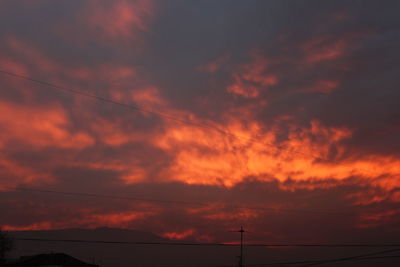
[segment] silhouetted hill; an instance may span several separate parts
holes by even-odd
[[[102,267],[145,266],[215,266],[221,264],[235,264],[238,248],[193,247],[160,246],[156,245],[144,245],[80,243],[45,242],[23,241],[16,241],[16,249],[13,253],[13,256],[30,255],[38,253],[61,252],[66,253],[84,261],[98,264]],[[29,231],[13,231],[9,234],[15,238],[59,239],[107,241],[160,242],[194,242],[192,241],[178,241],[168,239],[146,232],[132,230],[109,228],[104,227],[95,229],[73,229],[51,230]]]
[[[32,255],[42,253],[65,253],[84,261],[98,264],[102,267],[115,267],[138,266],[148,267],[165,266],[183,267],[226,266],[236,266],[239,253],[239,247],[214,247],[192,246],[170,246],[146,245],[81,243],[16,241],[16,249],[11,256]],[[279,248],[245,247],[245,264],[259,264],[294,261],[338,258],[385,250],[380,248]],[[20,238],[63,239],[109,241],[144,242],[194,242],[192,241],[176,241],[168,239],[146,232],[132,230],[109,228],[98,228],[96,229],[71,229],[36,231],[16,231],[10,232],[11,237]],[[323,266],[400,266],[400,259],[392,259],[330,263]]]

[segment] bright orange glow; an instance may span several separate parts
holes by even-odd
[[[49,230],[54,229],[51,222],[42,222],[40,223],[36,223],[29,225],[22,226],[6,225],[2,225],[2,229],[6,231],[20,231],[39,230]]]
[[[167,238],[172,239],[181,240],[191,236],[195,233],[195,230],[193,229],[189,229],[181,232],[169,232],[162,234],[162,236]]]
[[[9,1],[0,7],[4,29],[0,30],[0,165],[0,226],[7,230],[114,227],[148,231],[169,239],[207,241],[236,241],[241,235],[226,232],[244,226],[259,241],[336,241],[352,230],[355,238],[379,237],[382,228],[390,238],[400,220],[400,140],[400,125],[396,100],[400,95],[395,65],[398,39],[395,29],[400,22],[394,11],[373,10],[373,4],[359,5],[327,4],[303,4],[299,13],[294,6],[265,1],[255,4],[239,1],[227,8],[218,1],[181,1],[147,0],[87,0],[83,1],[67,1],[60,7],[52,1]]]
[[[242,138],[231,138],[217,132],[180,125],[172,125],[164,135],[158,138],[155,144],[164,150],[176,155],[174,164],[171,166],[169,179],[177,180],[185,183],[197,184],[221,185],[230,187],[242,181],[247,177],[256,177],[260,180],[274,177],[283,182],[288,179],[307,181],[318,180],[342,180],[354,176],[358,176],[370,182],[376,177],[386,174],[387,178],[374,182],[387,189],[394,188],[398,183],[394,177],[400,174],[399,159],[380,156],[366,156],[362,158],[350,159],[339,163],[335,161],[331,162],[323,160],[328,158],[331,147],[335,147],[339,157],[346,149],[340,145],[342,141],[352,136],[351,130],[342,128],[328,128],[323,126],[317,121],[313,121],[310,128],[298,129],[294,128],[289,135],[289,139],[279,145],[275,145],[276,133],[273,128],[268,132],[262,132],[255,122],[253,128],[246,128],[237,121],[232,120],[226,128],[235,135]]]

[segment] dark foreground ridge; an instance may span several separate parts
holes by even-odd
[[[30,256],[23,256],[19,259],[5,264],[2,266],[9,267],[22,267],[45,266],[51,266],[74,267],[99,267],[98,265],[86,263],[64,253],[51,253],[47,254],[41,254]]]
[[[150,266],[198,267],[211,266],[237,266],[238,257],[240,253],[238,245],[226,246],[180,246],[179,243],[197,243],[192,240],[173,240],[161,237],[148,232],[103,227],[95,229],[73,229],[30,231],[14,231],[9,234],[15,238],[16,248],[11,256],[15,259],[22,256],[44,254],[59,254],[68,255],[83,262],[95,264],[101,267]],[[361,259],[351,261],[342,259],[366,254],[374,256],[361,260],[364,267],[380,266],[399,266],[398,247],[386,248],[370,247],[366,246],[362,247],[348,246],[344,247],[324,246],[276,247],[254,246],[249,245],[244,247],[244,266],[267,266],[279,263],[298,263],[322,264],[329,260],[328,266],[359,266]],[[94,242],[61,242],[56,240],[90,240]],[[119,242],[102,242],[106,240],[113,240]],[[147,244],[161,244],[172,245],[144,245]],[[38,239],[47,241],[32,241]],[[7,265],[11,267],[20,265]],[[388,254],[386,250],[392,250]],[[380,255],[375,256],[378,251]],[[385,254],[380,254],[385,250]],[[338,263],[338,259],[343,260]]]

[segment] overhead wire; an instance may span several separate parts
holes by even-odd
[[[91,98],[101,101],[121,106],[125,108],[132,109],[151,114],[167,119],[194,126],[214,130],[226,135],[237,138],[242,139],[243,137],[236,135],[213,126],[198,123],[178,118],[159,112],[141,107],[137,105],[127,104],[93,94],[82,91],[61,86],[55,84],[12,72],[0,69],[0,73],[8,75],[17,78],[22,79],[50,87],[56,89]],[[58,192],[51,190],[34,189],[36,192],[51,193],[55,193],[67,195],[77,195],[89,197],[117,198],[124,199],[139,200],[153,202],[159,202],[180,204],[195,205],[205,205],[202,203],[198,203],[188,202],[184,203],[181,201],[165,200],[137,199],[129,197],[125,197],[111,196],[88,193],[64,192]],[[257,207],[250,207],[254,210],[265,210],[287,212],[301,212],[321,214],[328,214],[349,216],[353,216],[353,213],[318,211],[313,211],[307,210],[275,208]],[[263,145],[272,146],[275,148],[283,149],[279,146],[266,143],[262,143]],[[259,141],[252,138],[246,138],[248,141],[261,143]],[[23,189],[20,188],[17,190],[34,191],[33,189]],[[303,155],[312,156],[302,152],[299,153]],[[292,153],[297,153],[298,151],[291,150]],[[316,159],[321,159],[318,157],[312,157]]]
[[[328,263],[337,262],[347,261],[358,260],[362,259],[365,257],[373,256],[378,255],[396,252],[400,251],[400,249],[392,249],[388,250],[363,254],[352,256],[339,258],[333,259],[325,260],[318,262],[307,264],[302,266],[302,267],[315,266],[324,264]]]
[[[28,238],[18,237],[14,240],[24,241],[43,242],[54,242],[77,243],[89,243],[110,244],[133,245],[159,245],[182,246],[212,246],[235,247],[239,247],[241,244],[221,243],[205,243],[197,242],[199,243],[191,242],[153,242],[131,241],[94,240],[76,239],[57,239],[35,238]],[[384,247],[400,247],[400,245],[400,244],[354,244],[317,244],[295,243],[291,244],[279,243],[255,243],[253,244],[246,244],[246,247],[311,247],[309,248],[316,247],[334,248],[343,247]],[[372,254],[370,256],[385,253],[389,253],[389,250]],[[398,249],[391,249],[390,252],[400,251],[400,248]]]
[[[252,137],[246,137],[238,135],[226,130],[220,128],[214,125],[210,125],[202,123],[199,123],[169,115],[162,112],[157,111],[145,108],[138,105],[122,103],[109,98],[104,97],[79,90],[61,86],[50,82],[44,81],[31,77],[6,70],[0,69],[0,74],[8,75],[8,76],[25,80],[46,86],[55,89],[83,96],[89,98],[108,103],[118,105],[122,107],[154,115],[163,118],[177,122],[209,130],[213,130],[227,136],[240,140],[245,140],[251,143],[257,143],[262,145],[271,147],[275,149],[283,151],[287,151],[291,153],[305,156],[310,157],[317,161],[337,162],[337,160],[332,160],[311,154],[296,150],[288,149],[282,145],[263,142],[259,140]],[[367,171],[362,171],[367,174],[376,175]]]
[[[305,264],[301,267],[310,266],[314,266],[328,263],[344,261],[348,261],[369,260],[373,259],[396,258],[400,258],[400,255],[384,256],[375,256],[378,255],[392,253],[400,251],[400,249],[391,249],[387,250],[358,255],[346,257],[331,259],[304,260],[298,261],[275,262],[271,263],[248,264],[245,264],[244,267],[270,266],[292,265]],[[232,265],[218,266],[221,267],[235,267]]]
[[[29,81],[49,87],[105,102],[146,113],[152,114],[162,118],[193,126],[215,131],[228,136],[239,139],[246,139],[247,141],[260,143],[267,146],[271,146],[283,150],[281,146],[262,142],[253,138],[242,137],[214,126],[206,124],[202,124],[168,115],[163,113],[141,107],[137,105],[127,104],[93,94],[78,90],[64,87],[23,75],[3,70],[0,70],[0,73]],[[51,193],[89,197],[97,197],[117,199],[126,199],[138,201],[155,202],[171,204],[188,205],[207,205],[203,203],[169,200],[153,199],[130,197],[125,197],[109,195],[105,195],[88,193],[66,192],[42,189],[14,188],[15,190],[47,193]],[[164,243],[160,242],[133,242],[111,241],[69,240],[26,239],[19,239],[17,240],[31,241],[54,242],[75,242],[96,243],[119,244],[154,245],[172,245],[177,246],[181,245],[194,246],[239,246],[235,244],[209,243],[176,243],[168,242]],[[296,247],[300,246],[309,247],[366,247],[383,246],[398,247],[398,244],[382,244],[378,245],[358,244],[249,244],[245,246],[253,246]],[[259,207],[245,207],[230,205],[230,207],[280,211],[319,213],[338,215],[353,215],[350,213],[342,213],[321,211],[317,211],[290,209],[282,209]],[[320,262],[314,262],[308,265],[303,266],[312,266],[334,261],[357,260],[368,259],[359,255],[353,257],[343,258]],[[301,154],[306,156],[310,156],[321,161],[321,158],[298,151],[290,150],[291,153]],[[380,253],[370,254],[375,255]]]
[[[161,199],[147,198],[127,196],[107,195],[99,194],[95,193],[79,192],[63,191],[44,189],[21,187],[9,187],[1,186],[1,188],[12,191],[30,192],[39,193],[54,194],[58,194],[68,196],[73,196],[95,198],[115,199],[126,200],[160,203],[174,205],[199,206],[205,206],[215,204],[215,202],[201,202],[187,201],[173,200]],[[229,208],[242,209],[258,210],[262,211],[285,212],[299,213],[320,214],[336,216],[358,216],[355,212],[341,212],[322,210],[293,209],[285,208],[273,208],[257,206],[245,205],[240,205],[230,204],[226,206]]]
[[[256,264],[246,264],[242,266],[245,267],[251,267],[270,266],[274,266],[291,265],[306,264],[319,263],[323,260],[312,260],[306,261],[308,260],[304,261],[299,261],[279,262],[268,263]],[[358,261],[367,260],[386,259],[400,258],[400,255],[394,255],[392,256],[385,256],[365,257],[352,259],[346,261]],[[221,265],[217,267],[236,267],[236,265]]]
[[[213,130],[230,137],[234,138],[248,141],[252,143],[257,143],[279,149],[280,150],[289,150],[280,145],[262,142],[257,139],[250,137],[246,137],[235,134],[215,126],[202,123],[193,122],[193,121],[175,117],[164,113],[142,107],[138,105],[131,104],[127,104],[108,98],[86,92],[79,90],[60,86],[50,82],[44,81],[24,75],[5,70],[0,69],[0,74],[4,74],[12,77],[22,79],[49,87],[66,92],[67,92],[98,100],[104,102],[117,105],[126,108],[139,111],[145,113],[152,114],[162,118],[189,125],[202,128],[209,130]],[[295,150],[290,150],[290,153],[299,154],[305,156],[309,156],[317,160],[323,160],[322,158],[314,155]]]
[[[0,73],[13,77],[29,81],[63,91],[72,93],[117,105],[127,108],[132,109],[151,114],[167,119],[190,125],[207,129],[211,129],[230,136],[241,139],[241,137],[213,126],[198,123],[174,117],[163,113],[148,109],[143,108],[137,105],[130,105],[83,91],[60,86],[55,84],[12,72],[0,69]],[[208,203],[189,202],[172,200],[150,199],[130,197],[125,197],[110,195],[104,195],[89,193],[67,192],[43,189],[15,188],[15,190],[47,193],[51,193],[67,195],[72,195],[90,197],[97,197],[117,199],[126,199],[140,201],[156,202],[163,203],[187,205],[207,205]],[[276,208],[229,205],[233,208],[248,208],[254,210],[265,210],[279,212],[299,212],[319,214],[341,215],[346,216],[355,216],[356,214],[352,213],[328,211],[324,211],[300,209]],[[265,145],[277,147],[278,146],[266,143],[262,143]],[[253,142],[256,141],[251,138],[249,141]],[[291,150],[292,153],[298,153],[295,151]],[[311,156],[300,152],[300,154]],[[321,158],[313,157],[317,160]]]

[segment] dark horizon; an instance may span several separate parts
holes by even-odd
[[[233,245],[229,244],[223,246],[215,243],[201,243],[183,240],[173,240],[156,236],[150,233],[126,229],[108,228],[99,228],[95,229],[79,229],[45,230],[8,232],[14,238],[18,248],[9,255],[12,259],[20,256],[65,254],[101,266],[121,267],[135,264],[141,266],[165,266],[165,264],[177,266],[236,266],[240,253],[240,244]],[[359,266],[359,262],[366,266],[396,266],[400,259],[398,255],[400,248],[400,243],[385,246],[381,244],[337,244],[332,247],[327,247],[322,244],[314,244],[310,247],[303,244],[290,244],[293,246],[280,247],[275,244],[270,246],[255,246],[248,244],[244,246],[244,266],[262,266],[269,265],[276,266],[289,264],[297,266],[307,266],[311,264],[333,266]]]

